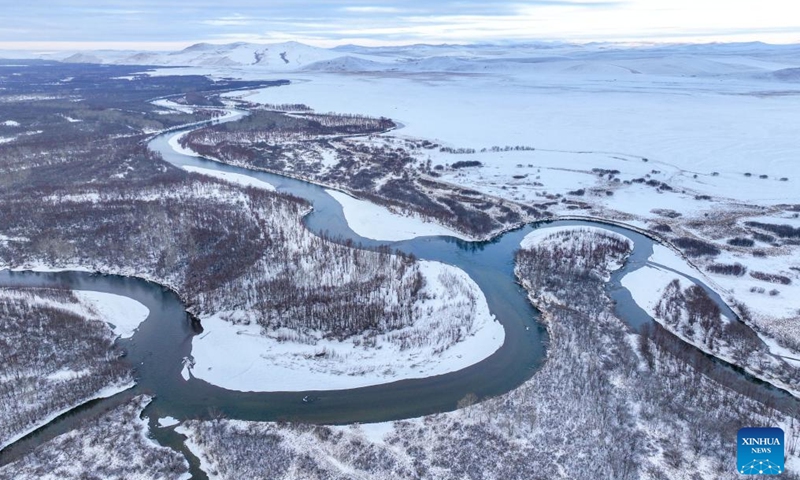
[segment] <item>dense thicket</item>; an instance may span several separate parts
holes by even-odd
[[[99,320],[70,311],[79,307],[77,298],[68,290],[52,290],[38,289],[30,290],[0,289],[0,379],[0,446],[16,435],[29,429],[51,415],[87,401],[103,388],[132,382],[132,372],[119,358],[122,352],[113,346],[114,336],[109,327]]]
[[[569,230],[554,234],[552,238],[567,240],[563,242],[555,242],[539,248],[521,249],[516,254],[517,269],[526,273],[525,279],[532,292],[551,292],[555,298],[570,298],[572,303],[591,308],[596,313],[605,309],[604,303],[597,303],[595,299],[604,298],[605,266],[622,257],[630,251],[629,243],[615,235],[607,234],[577,235]],[[569,274],[554,274],[554,272],[568,272]]]
[[[747,221],[745,225],[767,231],[773,233],[779,237],[793,239],[800,238],[800,227],[795,228],[790,225],[782,225],[763,223],[764,222]]]
[[[736,263],[734,264],[712,264],[707,266],[706,269],[711,272],[719,274],[737,276],[743,276],[747,272],[747,268],[741,264]]]
[[[684,253],[689,256],[695,257],[702,256],[715,256],[720,254],[720,249],[710,243],[698,239],[686,237],[680,237],[672,241]]]

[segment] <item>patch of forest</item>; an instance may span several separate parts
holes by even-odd
[[[175,480],[188,478],[189,466],[185,458],[174,450],[159,445],[149,438],[149,430],[146,420],[141,418],[142,411],[152,399],[145,396],[139,396],[96,419],[86,421],[76,429],[48,441],[23,458],[0,468],[0,477],[18,480],[58,480],[68,478],[122,480],[132,479],[149,480]]]
[[[114,344],[115,335],[101,319],[91,316],[70,290],[48,289],[18,289],[1,288],[0,293],[0,387],[0,445],[38,425],[48,417],[92,399],[103,388],[125,386],[133,381],[132,371],[120,358],[122,353]]]
[[[680,281],[676,279],[667,286],[655,308],[655,317],[667,329],[687,341],[717,356],[727,359],[766,380],[777,381],[798,390],[799,385],[800,371],[796,367],[772,355],[767,346],[749,326],[737,319],[728,319],[723,316],[718,306],[701,287],[693,284],[683,289]]]

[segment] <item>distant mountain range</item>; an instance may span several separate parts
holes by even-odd
[[[292,42],[269,44],[238,43],[224,45],[199,43],[179,51],[167,52],[99,50],[37,54],[22,52],[0,52],[0,58],[36,58],[75,63],[87,63],[246,69],[268,72],[308,71],[329,72],[459,72],[468,73],[529,71],[535,73],[603,75],[631,75],[640,74],[674,76],[746,75],[778,81],[800,82],[800,45],[770,45],[756,42],[721,44],[632,45],[601,43],[577,44],[550,42],[518,44],[420,45],[389,47],[365,47],[349,45],[328,49]]]

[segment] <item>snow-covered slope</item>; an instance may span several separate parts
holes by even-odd
[[[98,63],[171,66],[228,67],[249,67],[274,71],[295,70],[316,62],[329,61],[343,56],[342,54],[331,50],[310,46],[295,42],[290,42],[271,44],[255,44],[239,42],[225,45],[202,43],[196,44],[179,51],[171,52],[100,51],[90,52],[67,52],[48,55],[46,58],[75,63]],[[356,61],[369,61],[368,56],[354,54],[348,56]]]
[[[244,69],[256,72],[271,71],[279,72],[299,70],[329,72],[390,72],[511,73],[518,72],[602,76],[627,76],[641,74],[660,76],[741,76],[764,79],[797,81],[796,68],[800,67],[800,45],[769,45],[761,43],[646,45],[632,45],[601,43],[575,44],[548,42],[522,44],[416,45],[389,47],[363,47],[350,45],[327,49],[291,42],[271,44],[257,44],[240,42],[224,45],[199,43],[175,52],[116,51],[74,51],[28,56],[77,63],[98,63]],[[0,52],[0,57],[23,58],[21,52]]]

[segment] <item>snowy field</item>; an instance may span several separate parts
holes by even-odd
[[[622,181],[648,175],[673,187],[674,191],[656,195],[652,187],[638,185],[595,201],[606,208],[648,216],[652,208],[672,208],[690,212],[707,209],[707,205],[694,199],[696,194],[763,204],[797,201],[796,182],[800,181],[796,161],[795,125],[800,105],[800,87],[771,73],[798,66],[800,57],[794,51],[782,56],[743,47],[740,55],[733,47],[724,57],[716,52],[648,55],[647,51],[623,51],[612,61],[586,51],[575,57],[549,58],[540,63],[469,63],[470,57],[458,58],[459,68],[443,53],[430,59],[423,73],[411,64],[369,74],[354,74],[343,67],[341,74],[320,71],[282,75],[293,81],[291,85],[236,95],[255,103],[305,103],[315,110],[387,116],[404,125],[398,135],[427,139],[453,148],[473,148],[479,151],[473,155],[431,154],[434,164],[475,159],[485,166],[446,173],[444,179],[489,193],[523,201],[533,201],[537,194],[557,194],[599,184],[592,168],[619,170]],[[534,146],[536,151],[479,152],[493,146]],[[518,51],[537,60],[548,57],[548,53]],[[473,61],[485,58],[486,52],[470,52]],[[243,78],[254,78],[255,71],[237,71]],[[601,183],[603,190],[618,190]],[[526,175],[526,179],[514,179],[513,175]]]
[[[557,75],[501,72],[496,75],[468,76],[444,73],[435,79],[399,75],[367,76],[319,74],[297,78],[298,82],[283,87],[266,89],[244,98],[250,101],[270,103],[305,103],[316,110],[388,116],[404,125],[399,134],[434,140],[450,146],[475,148],[522,145],[557,151],[626,154],[692,172],[710,173],[714,171],[742,173],[758,159],[759,172],[774,177],[786,176],[796,168],[790,157],[796,150],[793,127],[800,99],[793,95],[764,95],[762,91],[786,86],[751,80],[711,79],[690,79],[682,77],[592,75]]]
[[[258,325],[234,325],[216,315],[202,319],[204,333],[192,340],[192,361],[187,367],[193,376],[230,390],[257,391],[338,390],[387,383],[399,380],[432,376],[459,370],[483,360],[502,346],[505,336],[503,327],[490,312],[483,294],[474,282],[460,269],[436,262],[422,261],[419,265],[426,280],[424,292],[429,298],[415,305],[416,320],[412,326],[378,335],[370,340],[359,336],[340,341],[317,337],[313,344],[280,341],[280,334],[291,335],[292,331],[263,332]],[[412,337],[429,333],[435,336],[429,344],[404,348],[395,340],[408,335]],[[446,339],[437,339],[436,335],[447,332],[449,323],[461,329],[464,338],[448,348]],[[448,277],[457,277],[461,282],[454,285]],[[366,345],[368,340],[373,342],[373,346]],[[471,326],[466,320],[472,316]],[[475,302],[467,300],[471,295]]]
[[[652,219],[652,209],[665,208],[701,215],[714,206],[694,198],[700,194],[735,202],[745,201],[765,205],[797,201],[796,184],[800,179],[794,159],[797,150],[793,125],[797,120],[800,97],[792,95],[762,95],[762,91],[784,87],[754,80],[650,76],[617,78],[613,76],[588,73],[582,76],[502,72],[478,77],[445,73],[433,79],[402,74],[374,76],[320,74],[295,78],[297,82],[285,87],[267,89],[242,97],[247,100],[268,103],[304,103],[321,112],[333,111],[388,116],[404,125],[396,135],[427,139],[454,148],[474,148],[477,153],[456,155],[435,151],[428,154],[435,166],[466,160],[481,161],[482,167],[444,171],[443,180],[524,203],[544,200],[545,195],[565,195],[572,190],[597,188],[584,199],[599,207]],[[644,184],[619,184],[600,178],[592,169],[617,170],[619,182],[642,178],[668,184],[673,190],[665,191]],[[493,146],[534,147],[534,151],[480,152]]]

